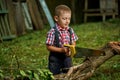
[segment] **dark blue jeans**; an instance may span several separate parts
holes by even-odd
[[[66,56],[64,53],[53,53],[51,52],[49,56],[49,64],[48,65],[49,69],[53,74],[54,75],[62,73],[66,73],[68,70],[72,65],[72,61],[71,57]]]

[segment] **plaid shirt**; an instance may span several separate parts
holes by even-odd
[[[59,43],[58,43],[60,46],[61,47],[65,44],[69,44],[70,42],[70,34],[68,30],[70,28],[68,27],[64,29],[63,29],[59,26],[56,24],[57,29],[59,32],[60,33],[59,38]],[[55,29],[53,28],[48,32],[46,41],[46,45],[50,45],[55,46]],[[78,40],[78,38],[74,32],[72,28],[71,29],[71,33],[72,31],[71,37],[72,43]]]

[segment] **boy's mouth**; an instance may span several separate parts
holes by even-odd
[[[68,24],[65,24],[65,26],[68,26]]]

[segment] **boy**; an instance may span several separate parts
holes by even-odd
[[[46,46],[47,48],[50,52],[49,58],[49,62],[48,65],[49,69],[53,74],[54,75],[58,74],[63,73],[62,70],[63,69],[67,69],[71,67],[72,65],[72,60],[70,56],[70,52],[69,49],[64,47],[64,44],[70,44],[75,46],[76,45],[75,41],[76,42],[78,38],[74,32],[72,28],[69,27],[70,22],[71,18],[71,11],[69,7],[65,5],[58,5],[55,9],[55,14],[54,18],[55,22],[56,22],[55,27],[51,28],[47,35]]]

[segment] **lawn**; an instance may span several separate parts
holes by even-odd
[[[6,41],[2,41],[4,42],[0,43],[0,76],[15,75],[17,74],[17,71],[22,70],[22,71],[29,70],[35,71],[39,69],[43,70],[47,70],[48,57],[49,53],[46,48],[45,43],[47,31],[51,28],[48,26],[44,26],[44,29],[39,31],[31,31],[28,33],[22,36],[20,36],[12,40]],[[102,47],[107,43],[111,41],[120,41],[120,20],[118,19],[114,20],[110,20],[105,22],[96,22],[86,23],[78,25],[71,25],[71,26],[79,37],[79,39],[77,42],[77,46],[90,48],[97,49],[101,48]],[[89,79],[92,80],[108,80],[112,79],[117,80],[119,79],[120,72],[119,67],[120,69],[120,56],[119,55],[115,56],[107,61],[97,69],[96,73]],[[81,58],[77,59],[73,58],[73,63],[74,65],[78,65],[82,62],[84,58]]]

